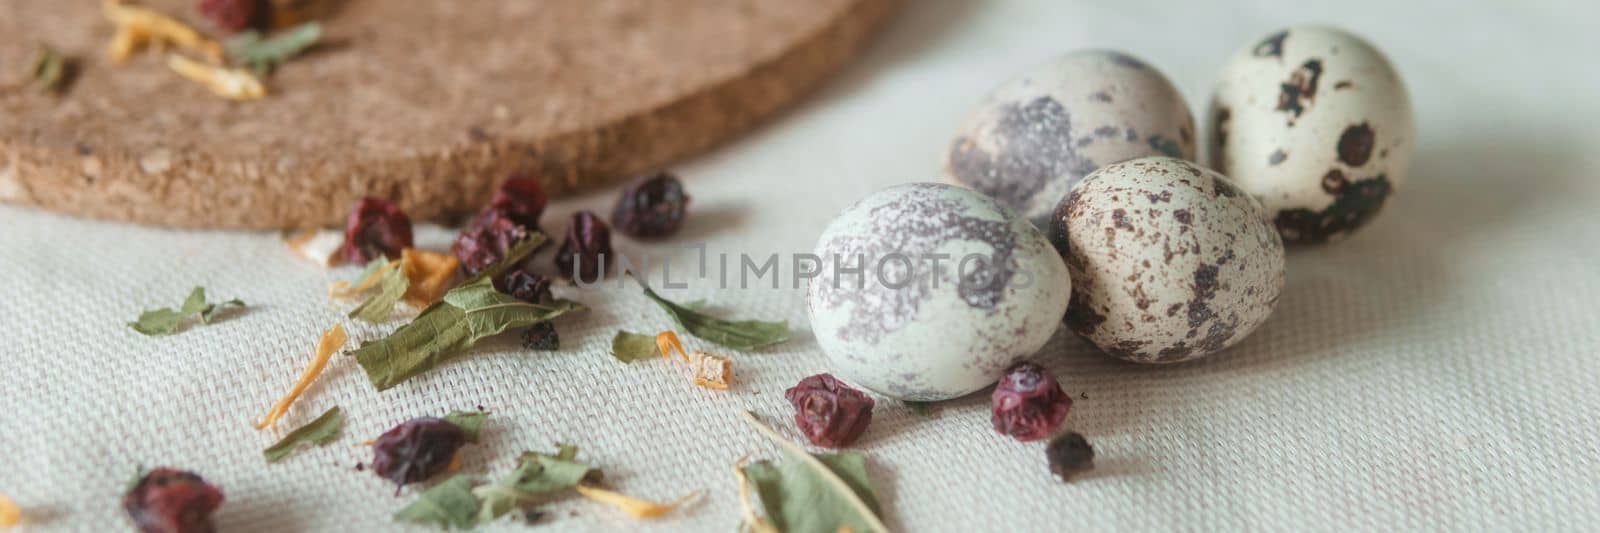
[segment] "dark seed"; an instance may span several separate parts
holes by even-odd
[[[681,183],[673,174],[661,173],[651,176],[646,176],[638,179],[624,190],[613,211],[612,221],[617,230],[626,235],[639,238],[657,238],[669,236],[677,232],[682,226],[689,198],[685,193]]]
[[[536,304],[553,298],[550,288],[551,282],[547,277],[520,270],[515,270],[493,281],[496,290],[528,303]]]
[[[535,324],[527,328],[522,335],[522,345],[527,349],[543,351],[555,351],[559,349],[559,338],[557,330],[552,322],[547,321]]]
[[[1093,467],[1094,451],[1087,441],[1081,434],[1074,432],[1068,432],[1057,437],[1050,442],[1046,448],[1046,452],[1049,462],[1051,472],[1063,481],[1070,481],[1072,477]]]

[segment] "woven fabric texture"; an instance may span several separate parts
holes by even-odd
[[[1389,52],[1412,91],[1420,133],[1411,176],[1376,222],[1344,243],[1290,252],[1286,290],[1271,321],[1235,349],[1194,363],[1156,368],[1111,361],[1063,330],[1034,359],[1056,374],[1077,402],[1065,425],[1086,435],[1099,453],[1095,472],[1068,485],[1050,477],[1040,443],[1017,443],[990,430],[987,393],[943,403],[926,418],[882,397],[861,442],[890,525],[904,531],[1250,530],[1582,530],[1600,517],[1600,216],[1600,102],[1600,66],[1579,55],[1600,48],[1591,27],[1596,5],[1575,3],[1242,2],[1227,8],[1197,2],[915,1],[863,58],[806,103],[741,140],[678,166],[694,199],[685,234],[668,243],[618,242],[624,253],[674,258],[670,299],[705,299],[712,313],[790,322],[794,340],[767,351],[733,355],[737,384],[726,393],[693,387],[684,368],[654,360],[625,365],[607,355],[616,330],[654,332],[672,324],[631,285],[559,289],[592,309],[559,321],[562,349],[555,353],[528,352],[510,335],[487,342],[470,355],[379,394],[351,358],[338,357],[273,431],[250,427],[297,378],[323,329],[343,321],[355,343],[380,337],[401,322],[372,325],[343,318],[350,304],[329,304],[325,284],[355,276],[354,268],[325,271],[291,256],[273,234],[175,231],[94,222],[12,207],[0,208],[0,488],[25,509],[24,531],[110,531],[128,529],[118,498],[137,465],[191,468],[222,487],[228,498],[215,520],[223,531],[364,531],[406,528],[389,517],[414,497],[355,467],[371,457],[359,443],[408,418],[482,406],[492,412],[483,443],[466,449],[463,471],[498,478],[521,451],[572,442],[624,493],[664,501],[703,488],[706,496],[661,520],[639,523],[609,508],[570,497],[551,502],[546,530],[728,531],[740,522],[731,464],[739,457],[776,458],[777,449],[741,422],[738,411],[751,410],[795,438],[783,389],[829,367],[808,330],[801,291],[788,284],[788,255],[807,252],[833,214],[865,194],[891,184],[937,179],[941,156],[959,122],[990,86],[1059,52],[1084,47],[1127,49],[1166,71],[1201,116],[1217,71],[1233,49],[1288,24],[1326,21],[1361,33]],[[197,284],[215,299],[241,297],[250,307],[170,337],[146,338],[124,326],[146,308],[176,305]],[[721,288],[716,278],[696,279],[689,243],[702,243],[713,254],[779,255],[782,287]],[[268,466],[259,452],[284,432],[337,405],[348,415],[342,439]],[[575,210],[608,210],[613,191],[555,203],[545,226],[559,231]],[[445,250],[450,230],[430,227],[420,231],[423,247]],[[688,337],[689,346],[728,352]],[[509,520],[490,529],[523,530]]]

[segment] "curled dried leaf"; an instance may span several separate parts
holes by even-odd
[[[216,42],[206,38],[197,31],[177,20],[148,8],[127,5],[118,0],[102,0],[102,10],[106,18],[116,26],[116,32],[108,48],[108,52],[114,62],[122,62],[140,47],[147,44],[159,47],[170,45],[200,53],[215,63],[220,63],[222,58],[221,46]]]
[[[262,420],[254,425],[256,429],[263,429],[272,424],[283,415],[304,390],[321,374],[331,356],[335,352],[347,342],[348,338],[341,324],[336,323],[333,327],[324,333],[317,346],[315,355],[311,363],[305,370],[297,382],[285,396],[276,403]]]
[[[704,492],[699,489],[671,502],[663,504],[640,499],[621,494],[616,492],[580,484],[575,487],[580,494],[591,500],[613,506],[636,518],[653,519],[666,514],[678,507],[700,496]]]
[[[207,86],[213,93],[228,99],[244,101],[261,99],[266,96],[266,88],[250,71],[212,66],[197,62],[176,54],[168,55],[167,65],[173,70],[184,77]]]
[[[417,307],[425,307],[438,301],[446,291],[459,266],[459,261],[455,256],[406,248],[402,250],[401,268],[411,283],[404,296],[406,302]]]
[[[675,332],[669,330],[659,333],[656,337],[657,346],[663,358],[670,361],[672,357],[671,356],[674,351],[683,361],[688,362],[690,359],[679,338]]]
[[[401,266],[401,262],[392,262],[381,258],[368,265],[361,278],[354,287],[350,286],[349,282],[341,280],[330,285],[328,291],[330,298],[352,298],[358,296],[374,286],[389,272]]]

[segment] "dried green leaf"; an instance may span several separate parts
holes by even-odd
[[[759,495],[769,521],[781,531],[789,533],[833,533],[845,528],[859,532],[887,532],[887,528],[878,517],[879,506],[866,472],[864,455],[857,452],[845,452],[834,454],[810,454],[761,423],[748,411],[744,417],[764,435],[780,445],[784,459],[777,465],[765,461],[746,464],[742,470]]]
[[[788,331],[787,322],[741,321],[729,321],[709,316],[662,298],[645,285],[644,294],[662,307],[680,328],[699,338],[730,348],[743,351],[749,351],[780,343],[788,340]]]
[[[331,408],[311,422],[291,432],[272,446],[262,451],[267,463],[274,463],[290,455],[299,449],[304,444],[326,445],[336,438],[343,423],[343,418],[341,408],[336,406]]]
[[[244,306],[243,302],[237,299],[230,300],[214,304],[207,303],[204,288],[196,286],[180,307],[176,310],[168,308],[144,311],[135,322],[127,323],[131,328],[146,336],[160,336],[174,334],[188,318],[197,316],[202,324],[208,323],[223,310],[223,306]]]
[[[388,336],[377,341],[365,343],[354,352],[358,362],[364,369],[375,388],[382,391],[461,355],[481,340],[510,330],[549,320],[567,313],[585,309],[582,305],[569,300],[558,299],[538,304],[530,304],[496,291],[488,278],[482,278],[451,290],[438,302],[430,306],[417,317]]]
[[[903,401],[903,404],[915,415],[924,417],[931,416],[934,402]]]
[[[392,268],[381,276],[377,285],[378,290],[371,295],[357,307],[350,312],[348,316],[372,323],[381,323],[389,317],[395,306],[404,295],[409,288],[410,282],[403,268]],[[369,275],[373,270],[375,264],[379,269],[387,262],[386,258],[372,261],[368,267]]]
[[[562,446],[560,453],[553,455],[525,451],[519,458],[516,469],[507,477],[496,483],[475,488],[472,492],[482,500],[479,523],[487,523],[509,512],[537,501],[541,496],[570,489],[585,480],[593,480],[598,477],[598,471],[586,464],[574,461],[576,446]]]
[[[223,43],[225,54],[236,64],[247,66],[259,76],[264,76],[270,73],[274,68],[306,50],[317,42],[321,35],[321,26],[316,22],[309,22],[280,32],[271,38],[264,39],[258,30],[249,30],[235,35]]]
[[[68,67],[66,58],[48,45],[40,44],[30,65],[29,77],[36,88],[42,92],[50,92],[58,90],[65,79]]]
[[[650,358],[656,355],[658,351],[654,336],[638,334],[626,331],[618,331],[612,341],[612,355],[620,361],[627,363]]]
[[[443,417],[444,421],[451,423],[459,427],[466,433],[468,442],[477,443],[482,428],[489,413],[481,411],[455,411]]]
[[[435,486],[420,494],[417,500],[399,511],[393,516],[394,520],[435,526],[448,530],[452,528],[469,529],[475,525],[479,507],[478,499],[473,495],[473,484],[471,478],[463,474],[459,474]]]

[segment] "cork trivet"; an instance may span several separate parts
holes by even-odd
[[[337,224],[359,196],[390,197],[418,220],[451,220],[484,204],[498,182],[514,172],[537,176],[554,195],[649,171],[726,139],[806,93],[847,60],[892,13],[899,0],[347,0],[325,19],[323,45],[285,65],[267,80],[270,97],[256,102],[228,102],[167,70],[159,53],[145,51],[122,65],[111,65],[104,51],[113,31],[96,0],[8,0],[0,5],[0,135],[0,201],[113,220],[186,227],[275,228]],[[47,95],[20,84],[37,42],[46,42],[77,62],[77,74],[62,95]],[[149,0],[139,2],[218,35],[194,10],[194,0]]]

